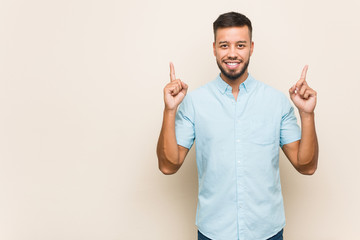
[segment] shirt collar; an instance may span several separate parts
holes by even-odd
[[[241,83],[239,87],[241,90],[242,86],[244,88],[246,92],[250,92],[255,86],[255,80],[249,73],[248,76],[246,80],[242,83]],[[219,74],[216,79],[217,86],[221,93],[223,94],[227,91],[232,91],[232,90],[231,86],[224,81],[220,76],[220,74]]]

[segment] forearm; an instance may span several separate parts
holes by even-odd
[[[314,113],[300,113],[301,122],[302,130],[302,137],[300,141],[299,149],[298,154],[298,164],[307,170],[314,172],[316,170],[318,158],[318,143],[316,134],[315,125]]]
[[[159,164],[159,169],[164,173],[168,172],[169,173],[176,172],[180,165],[179,155],[179,151],[176,139],[175,130],[175,124],[176,110],[168,110],[164,109],[162,128],[160,134],[157,147],[157,153]]]

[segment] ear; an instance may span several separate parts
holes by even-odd
[[[252,55],[254,48],[254,42],[252,41],[251,43],[250,56]]]
[[[213,51],[215,58],[216,56],[216,51],[215,46],[215,42],[213,42]]]

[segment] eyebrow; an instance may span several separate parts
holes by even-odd
[[[228,41],[220,41],[219,44],[228,43]],[[247,41],[238,41],[235,43],[247,43]]]

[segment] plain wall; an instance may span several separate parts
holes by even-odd
[[[280,161],[281,175],[287,222],[284,235],[287,240],[359,240],[360,231],[358,217],[360,213],[359,158],[360,112],[359,102],[360,4],[357,0],[329,1],[304,0],[300,1],[238,1],[184,0],[180,1],[64,0],[53,1],[43,0],[0,0],[0,239],[8,240],[77,239],[110,239],[187,240],[196,239],[195,215],[197,196],[197,173],[193,148],[180,171],[172,176],[163,176],[158,169],[155,151],[162,120],[163,102],[163,88],[169,80],[169,60],[174,62],[177,76],[190,85],[190,91],[214,79],[219,72],[212,51],[212,24],[219,14],[230,11],[238,11],[248,16],[253,22],[255,47],[249,70],[254,77],[286,93],[299,78],[304,65],[309,63],[308,84],[318,92],[318,103],[316,109],[316,122],[320,148],[319,166],[315,175],[309,177],[298,174],[282,153]]]

